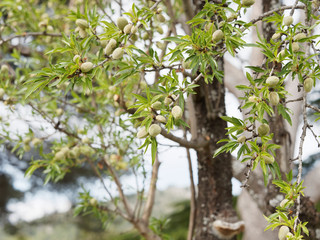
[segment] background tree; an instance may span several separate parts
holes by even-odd
[[[242,0],[205,2],[201,1],[138,1],[128,8],[117,1],[110,3],[98,0],[85,2],[79,1],[20,2],[4,1],[0,3],[2,15],[1,38],[1,55],[12,53],[1,66],[1,97],[8,110],[14,113],[22,110],[38,118],[30,120],[25,112],[22,117],[28,124],[29,130],[26,135],[8,130],[12,114],[3,119],[2,132],[3,143],[10,143],[17,155],[21,156],[33,147],[39,150],[40,157],[32,159],[30,168],[26,172],[27,177],[41,169],[45,172],[45,182],[61,180],[76,168],[83,167],[92,171],[100,180],[106,192],[106,198],[99,202],[86,191],[80,194],[81,201],[75,212],[95,213],[104,223],[111,214],[119,215],[131,223],[145,239],[161,239],[167,237],[163,232],[164,221],[150,221],[155,196],[156,184],[160,163],[157,152],[160,134],[186,148],[189,161],[192,192],[188,239],[232,239],[246,227],[245,239],[249,239],[251,226],[239,219],[232,205],[231,178],[237,176],[265,215],[273,214],[268,219],[272,227],[282,226],[281,231],[290,231],[293,236],[287,239],[299,239],[301,232],[308,233],[305,225],[307,221],[311,238],[315,238],[316,230],[319,226],[319,217],[310,201],[301,195],[302,153],[306,130],[310,129],[316,136],[306,118],[306,108],[319,109],[307,103],[306,92],[310,92],[319,74],[319,61],[316,55],[317,37],[313,32],[318,23],[317,11],[319,2],[297,1],[291,6],[281,6],[278,2]],[[245,64],[250,71],[245,74],[223,58],[227,53],[236,58],[239,50],[254,46],[255,64]],[[240,99],[244,118],[225,117],[225,86]],[[296,181],[292,181],[292,175],[289,171],[293,156],[294,142],[301,112],[303,115],[303,127],[297,160],[299,166]],[[123,176],[130,173],[137,177],[137,199],[134,205],[129,203],[126,189],[121,182]],[[196,149],[198,165],[198,182],[197,195],[193,182],[189,148]],[[142,149],[151,149],[152,167],[148,176],[140,144]],[[251,31],[254,44],[246,44],[245,35],[259,23],[261,27]],[[248,21],[243,18],[251,7],[255,7],[255,17]],[[293,22],[294,11],[300,11],[304,20]],[[246,167],[236,165],[241,161],[233,159],[230,152],[235,151]],[[185,129],[184,138],[171,132],[177,129]],[[50,142],[50,149],[43,149],[43,141]],[[291,10],[289,14],[282,16],[285,9]],[[150,177],[148,190],[144,182]],[[240,206],[242,213],[248,209]],[[145,139],[141,144],[136,138]],[[236,170],[232,172],[233,161]]]

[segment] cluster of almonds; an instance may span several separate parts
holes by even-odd
[[[25,152],[29,152],[31,149],[30,143],[35,147],[36,147],[40,146],[43,142],[43,140],[38,138],[25,137],[23,140],[23,149]]]
[[[40,27],[38,28],[43,28],[47,31],[53,31],[53,27],[50,25],[49,24],[49,15],[46,13],[44,13],[43,15],[42,13],[41,20],[38,25]]]
[[[161,133],[161,128],[159,124],[154,123],[153,125],[152,123],[148,129],[144,126],[138,131],[137,136],[139,138],[146,138],[149,134],[151,137],[155,137]],[[181,119],[183,114],[183,112],[180,106],[174,106],[171,111],[171,113],[174,119],[177,120]],[[151,105],[151,108],[154,110],[160,110],[162,106],[162,103],[159,101],[157,101]],[[155,118],[156,121],[160,123],[166,123],[167,120],[166,119],[164,116],[159,114]],[[171,102],[166,105],[169,105],[172,101],[171,99]]]
[[[90,26],[89,25],[87,21],[88,20],[82,19],[77,19],[76,22],[77,28],[76,26],[75,32],[78,32],[80,37],[81,38],[85,38],[87,35],[86,29]]]

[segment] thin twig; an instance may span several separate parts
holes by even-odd
[[[153,163],[152,174],[150,182],[149,189],[146,202],[145,205],[142,217],[142,220],[146,223],[148,223],[151,215],[154,204],[155,199],[156,185],[158,178],[158,174],[159,170],[160,162],[158,158],[158,153],[157,153],[155,158],[155,162]]]
[[[190,211],[189,220],[188,233],[187,240],[192,240],[193,234],[194,234],[196,215],[196,191],[195,187],[194,178],[193,174],[191,157],[190,150],[191,149],[187,148],[186,149],[188,164],[189,171],[190,185],[191,196],[190,201]],[[186,131],[184,131],[184,137],[186,140]]]
[[[312,125],[309,125],[307,126],[309,130],[310,130],[314,137],[316,142],[317,142],[318,146],[319,147],[320,147],[320,143],[318,139],[318,137],[315,133],[312,128]]]
[[[306,104],[306,107],[310,108],[319,113],[320,113],[320,109],[312,105],[308,104]]]
[[[303,146],[306,135],[306,131],[308,126],[307,117],[307,105],[306,94],[304,91],[303,96],[303,123],[302,132],[300,138],[299,150],[298,157],[298,169],[297,182],[297,186],[301,183],[302,169],[302,162]],[[294,231],[296,231],[297,223],[298,225],[300,211],[301,207],[301,197],[299,192],[297,199],[297,204],[296,217],[297,217],[294,223]]]
[[[5,39],[0,40],[0,45],[2,45],[2,44],[12,40],[16,38],[22,38],[34,36],[36,37],[37,36],[43,36],[58,37],[62,37],[62,34],[58,33],[54,33],[40,32],[25,32],[25,33],[14,35]]]
[[[299,1],[300,0],[296,0],[296,1],[292,7],[290,12],[290,16],[292,16],[294,13],[296,7]]]

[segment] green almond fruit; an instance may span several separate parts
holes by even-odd
[[[276,41],[277,40],[281,37],[281,33],[274,33],[272,36],[272,40]]]
[[[4,73],[3,74],[8,72],[9,70],[8,66],[4,64],[4,65],[1,66],[0,73]]]
[[[92,70],[94,66],[94,64],[90,62],[86,62],[82,64],[80,68],[82,72],[86,73]]]
[[[80,147],[80,153],[86,156],[90,156],[90,155],[94,154],[94,148],[93,150],[90,146],[86,145],[84,145]]]
[[[270,130],[270,128],[268,124],[262,123],[264,124],[261,124],[258,128],[258,134],[260,137],[264,136],[268,134]]]
[[[270,164],[274,163],[275,160],[273,156],[262,156],[262,158],[266,164]]]
[[[3,98],[5,94],[5,90],[2,88],[0,88],[0,99],[4,99]]]
[[[243,135],[239,137],[238,137],[237,141],[240,143],[244,143],[246,141],[246,137]]]
[[[30,145],[23,145],[23,149],[25,152],[29,152],[31,149]]]
[[[269,96],[270,101],[271,105],[275,106],[279,103],[280,99],[278,93],[276,92],[271,92]]]
[[[257,97],[255,96],[249,96],[248,99],[249,102],[257,103]]]
[[[124,28],[128,23],[127,19],[123,17],[119,17],[117,20],[117,26],[118,26],[120,30],[124,30]]]
[[[279,82],[279,78],[275,76],[269,76],[266,80],[266,84],[271,87],[275,87]]]
[[[80,28],[79,33],[80,38],[84,38],[87,37],[87,33],[84,29]]]
[[[182,118],[183,112],[180,106],[174,106],[172,109],[171,114],[172,112],[173,117],[177,120]]]
[[[148,40],[149,38],[149,34],[147,32],[143,34],[142,37],[143,40]]]
[[[132,26],[131,31],[132,35],[133,34],[137,33],[138,29],[138,27],[136,26]]]
[[[285,50],[281,50],[278,54],[278,56],[277,54],[278,58],[283,58],[285,55]]]
[[[160,22],[165,22],[166,21],[165,17],[161,14],[158,14],[157,16],[157,20]]]
[[[131,32],[132,24],[130,23],[128,24],[124,27],[123,32],[126,34],[130,34]]]
[[[305,78],[304,84],[304,88],[305,92],[310,92],[312,89],[314,82],[312,78],[307,78],[306,80]]]
[[[97,201],[95,198],[91,198],[89,201],[90,205],[92,206],[96,206],[98,202]]]
[[[54,160],[64,160],[66,156],[64,152],[58,151],[59,152],[55,153],[54,158]]]
[[[103,48],[104,48],[108,45],[109,41],[104,39],[105,40],[101,40],[100,43]]]
[[[120,48],[117,48],[113,51],[112,56],[113,59],[116,60],[117,60],[123,57],[124,51],[124,49],[119,47]]]
[[[155,137],[160,134],[161,130],[161,127],[160,126],[156,124],[152,124],[149,128],[148,131],[149,135],[153,137]]]
[[[291,16],[287,16],[283,18],[283,24],[286,26],[290,26],[293,22],[293,17]]]
[[[247,7],[248,7],[252,6],[255,2],[255,0],[242,0],[242,6]]]
[[[307,37],[305,33],[299,33],[295,35],[293,39],[294,41],[298,41],[302,39],[307,38]]]
[[[106,55],[110,55],[113,51],[113,49],[109,44],[104,48],[103,53]]]
[[[57,116],[59,117],[62,116],[63,112],[64,114],[64,110],[61,108],[57,108],[59,109],[55,109],[57,110],[55,111]]]
[[[32,138],[31,137],[27,137],[23,139],[23,143],[27,145],[28,144],[32,141]]]
[[[166,121],[167,121],[165,117],[161,115],[157,115],[155,119],[159,122],[162,123],[166,123]]]
[[[144,126],[138,131],[137,136],[139,139],[146,138],[148,136],[148,132],[146,130],[145,126]]]
[[[172,103],[172,99],[170,97],[166,97],[164,100],[164,104],[167,105],[171,104]]]
[[[227,18],[227,22],[231,22],[235,19],[237,19],[238,15],[235,13],[233,13]]]
[[[162,105],[163,104],[159,101],[157,101],[155,102],[150,106],[155,110],[160,110]]]
[[[42,144],[43,140],[42,140],[38,138],[33,138],[31,142],[33,145],[34,146],[36,147]]]
[[[82,143],[87,144],[89,144],[91,142],[89,138],[87,137],[85,137],[82,139]]]
[[[81,28],[84,29],[88,28],[89,26],[88,22],[84,19],[77,19],[76,21],[76,25]]]
[[[162,27],[160,26],[159,25],[156,29],[156,30],[159,34],[163,34],[164,32]]]
[[[292,51],[295,52],[299,51],[300,47],[298,43],[297,42],[293,42],[292,45]]]
[[[283,199],[280,203],[280,207],[284,208],[289,201],[288,199]]]
[[[210,31],[212,29],[213,32],[216,31],[216,28],[214,23],[210,22],[211,23],[207,23],[204,28],[206,31]]]
[[[278,235],[279,240],[286,240],[286,236],[290,231],[290,229],[286,226],[281,226],[279,230]]]
[[[73,62],[77,63],[81,57],[80,58],[80,54],[79,56],[78,54],[73,57]]]
[[[212,40],[213,42],[217,42],[223,39],[224,38],[224,34],[223,34],[222,30],[219,29],[215,31],[212,36]]]
[[[117,43],[117,41],[116,40],[112,38],[112,39],[109,40],[108,46],[109,46],[113,49],[116,47]]]

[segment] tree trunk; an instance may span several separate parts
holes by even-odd
[[[226,153],[213,158],[213,154],[220,145],[216,144],[218,140],[225,138],[227,123],[219,117],[225,114],[225,99],[224,101],[225,92],[224,85],[220,83],[214,78],[212,84],[206,84],[204,81],[200,81],[200,86],[197,90],[197,94],[193,96],[193,103],[195,112],[197,127],[197,136],[205,137],[206,139],[210,139],[210,143],[207,147],[197,150],[198,164],[198,189],[196,227],[196,240],[207,240],[224,239],[225,235],[233,233],[226,233],[227,229],[218,225],[223,222],[228,223],[234,223],[238,221],[237,215],[232,207],[232,187],[231,180],[232,176],[231,155]],[[222,69],[222,58],[219,61]],[[240,223],[239,228],[243,227]]]

